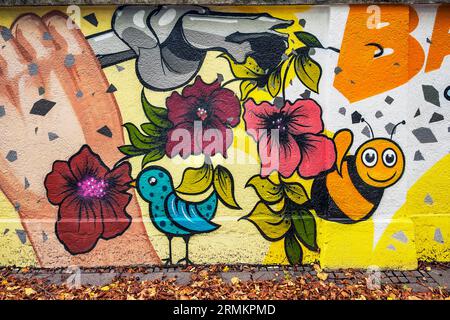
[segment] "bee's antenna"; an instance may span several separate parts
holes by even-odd
[[[405,125],[406,123],[406,121],[404,120],[396,124],[393,128],[391,132],[390,138],[392,141],[392,138],[396,130],[397,126],[399,126],[401,124]]]
[[[366,123],[369,128],[371,133],[372,139],[374,138],[374,134],[371,126],[364,118],[361,118],[361,122],[362,122]]]

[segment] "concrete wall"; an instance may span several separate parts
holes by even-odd
[[[58,7],[0,7],[0,133],[0,265],[59,267],[72,265],[91,266],[177,263],[220,263],[293,264],[317,261],[324,267],[348,267],[415,268],[418,260],[450,261],[449,149],[450,83],[450,6],[441,4],[416,5],[343,5],[322,5],[171,7],[62,6]]]

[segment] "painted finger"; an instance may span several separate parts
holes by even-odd
[[[123,139],[120,112],[113,94],[109,89],[109,84],[92,50],[86,40],[84,36],[79,29],[68,27],[68,17],[59,12],[52,12],[43,17],[44,22],[46,23],[59,48],[59,52],[66,55],[64,67],[76,83],[77,89],[76,95],[78,99],[74,102],[73,107],[83,128],[84,134],[89,145],[94,149],[102,150],[102,156],[110,167],[120,158],[120,154],[117,150],[117,146],[123,144]]]
[[[55,50],[55,44],[46,26],[42,21],[42,18],[32,13],[28,13],[17,18],[11,27],[11,31],[15,39],[20,46],[26,53],[24,53],[30,61],[34,61],[35,62],[49,59]]]
[[[28,72],[32,79],[33,80],[28,87],[34,85],[36,90],[33,95],[37,94],[41,96],[45,93],[44,83],[50,76],[49,72],[45,72],[51,69],[50,67],[54,62],[52,59],[56,48],[51,36],[47,28],[40,17],[32,13],[28,13],[17,18],[12,24],[11,31],[17,44],[21,49],[22,55],[26,57],[28,61]]]
[[[23,51],[18,45],[10,29],[0,25],[0,79],[4,86],[0,88],[1,94],[5,95],[17,105],[18,101],[17,86],[15,85],[17,78],[26,72],[26,67],[28,63],[28,59],[22,55]]]

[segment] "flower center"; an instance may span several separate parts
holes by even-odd
[[[287,127],[286,122],[283,116],[281,115],[271,120],[271,129],[276,129],[280,130],[280,133],[284,133],[287,131]]]
[[[204,108],[200,107],[198,109],[197,107],[197,111],[196,114],[198,118],[202,121],[203,121],[208,117],[208,113],[207,112]]]
[[[80,195],[86,198],[103,198],[106,194],[106,190],[109,184],[102,179],[97,179],[92,177],[88,177],[83,180],[77,184],[78,186],[78,191]]]

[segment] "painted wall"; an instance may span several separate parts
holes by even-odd
[[[415,268],[418,260],[450,261],[449,149],[450,83],[450,5],[338,6],[138,7],[13,7],[0,9],[0,133],[0,265],[41,266],[45,267],[194,263],[222,263],[293,264],[317,261],[324,267],[348,267]]]

